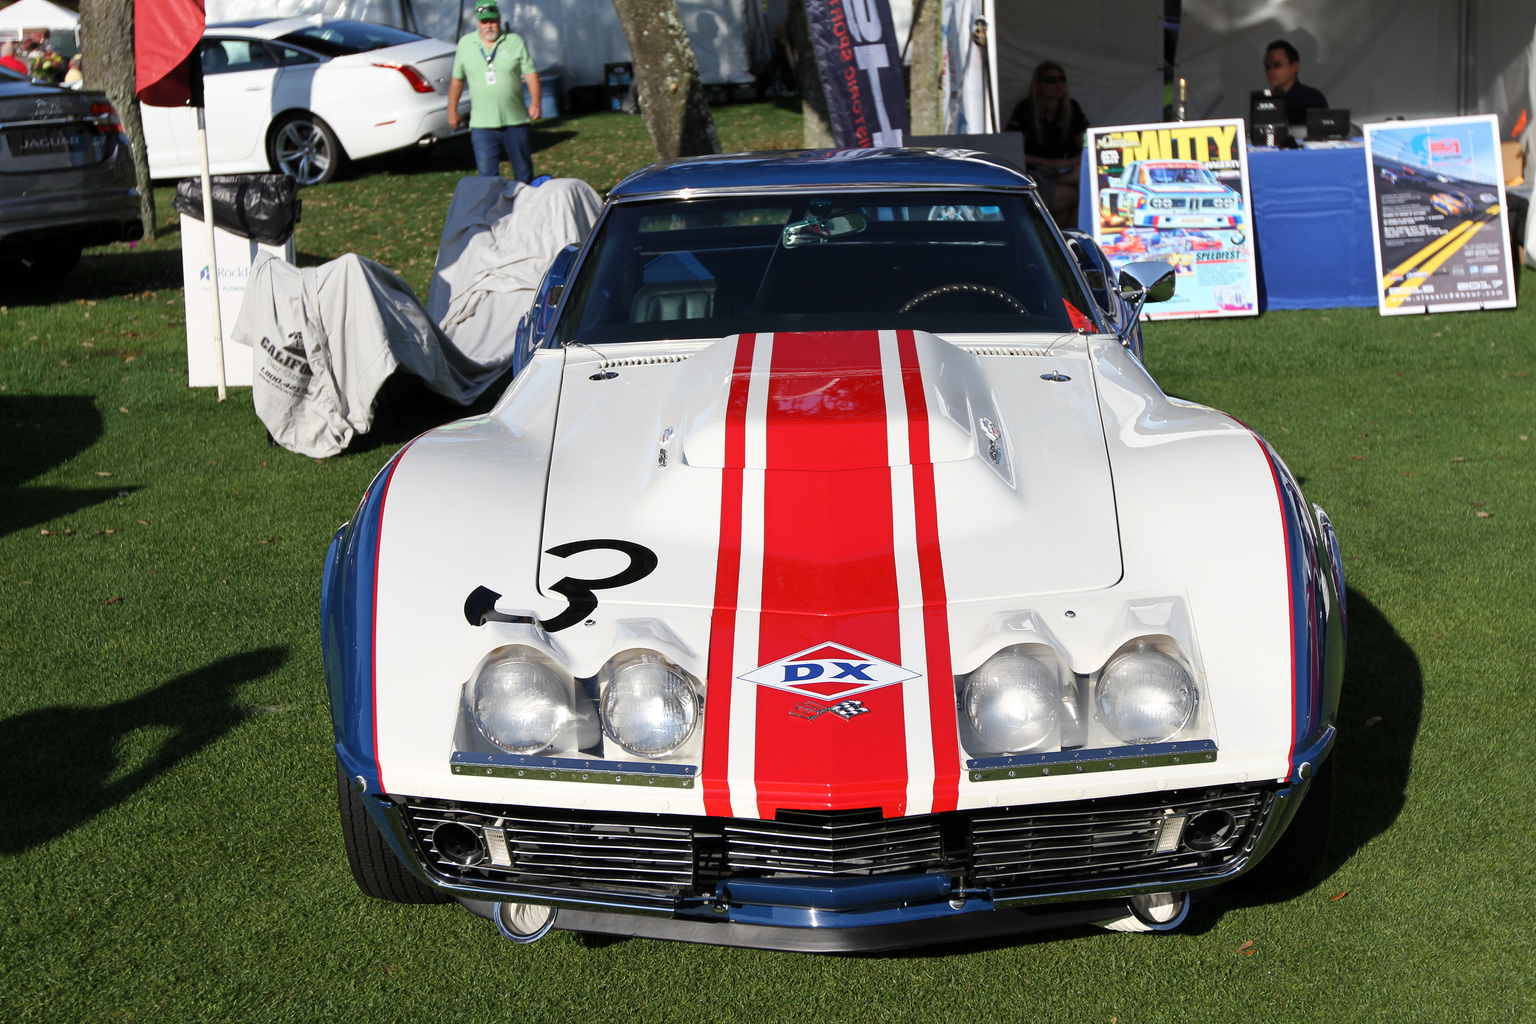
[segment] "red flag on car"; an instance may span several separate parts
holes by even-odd
[[[183,106],[192,102],[194,90],[193,56],[205,28],[205,0],[135,0],[135,51],[136,93],[142,103],[155,106]]]

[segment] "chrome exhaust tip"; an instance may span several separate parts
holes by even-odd
[[[494,905],[491,915],[499,934],[516,943],[532,943],[543,937],[553,927],[557,914],[557,908],[542,905],[507,902],[499,902]]]
[[[1165,892],[1161,893],[1139,894],[1131,897],[1127,904],[1128,915],[1118,918],[1095,922],[1099,926],[1114,931],[1137,932],[1165,932],[1173,930],[1182,924],[1188,915],[1191,904],[1189,892]]]

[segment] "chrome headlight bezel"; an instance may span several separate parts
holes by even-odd
[[[1107,661],[1094,682],[1093,703],[1095,718],[1119,742],[1131,744],[1163,743],[1173,739],[1199,721],[1201,695],[1194,668],[1174,643],[1159,638],[1142,637],[1125,644]]]
[[[498,749],[516,755],[542,754],[555,747],[578,718],[574,706],[574,683],[569,673],[538,649],[518,644],[498,648],[483,658],[465,686],[465,701],[468,717],[482,737]]]
[[[699,731],[703,715],[703,701],[698,680],[664,655],[650,649],[631,649],[612,657],[599,675],[599,712],[605,737],[629,755],[650,759],[669,758],[685,750]],[[647,723],[645,715],[655,716]]]
[[[959,688],[959,708],[966,748],[979,755],[1012,754],[1060,747],[1064,725],[1075,726],[1075,701],[1065,701],[1070,675],[1059,653],[1046,644],[1015,644],[998,651],[965,677]]]

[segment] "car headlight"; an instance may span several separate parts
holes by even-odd
[[[990,750],[1010,753],[1026,751],[1052,738],[1056,733],[1062,705],[1060,679],[1056,669],[1018,648],[1009,648],[995,655],[969,676],[963,690],[962,701],[972,728]]]
[[[1104,724],[1117,738],[1126,743],[1153,743],[1166,741],[1185,727],[1194,715],[1198,704],[1198,691],[1190,674],[1178,661],[1148,644],[1141,644],[1112,658],[1103,671],[1097,689],[1097,705]]]
[[[475,678],[470,694],[472,718],[478,729],[497,747],[514,754],[535,754],[553,745],[561,730],[572,718],[569,688],[556,670],[535,652],[527,648],[511,647],[494,655],[483,663]]]
[[[699,717],[698,696],[687,675],[654,652],[638,651],[622,655],[612,663],[612,673],[602,696],[601,710],[604,733],[629,753],[645,757],[660,757],[671,753],[686,743],[696,727]]]
[[[1162,198],[1155,198],[1150,200],[1149,205],[1154,208],[1163,209],[1172,208],[1173,204],[1172,199]]]

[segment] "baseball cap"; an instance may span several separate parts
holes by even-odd
[[[500,20],[499,8],[494,0],[480,0],[475,7],[476,19],[479,21],[496,20]]]

